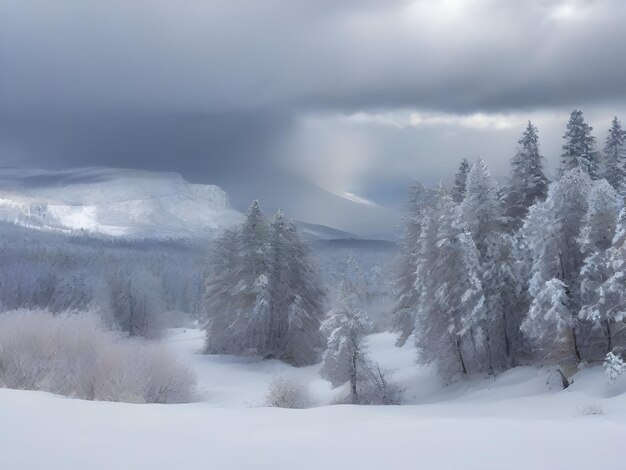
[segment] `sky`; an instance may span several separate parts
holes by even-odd
[[[397,225],[409,183],[416,178],[427,184],[450,182],[461,158],[484,158],[503,185],[525,123],[529,118],[539,126],[541,148],[551,172],[557,164],[565,125],[572,108],[582,108],[601,146],[613,115],[626,116],[626,2],[619,0],[237,0],[0,0],[0,165],[57,168],[94,165],[178,172],[192,182],[217,184],[226,189],[235,208],[244,210],[251,200],[258,197],[268,212],[282,206],[294,218],[366,234],[390,233]]]

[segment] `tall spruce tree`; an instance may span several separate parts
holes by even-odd
[[[469,172],[470,168],[469,162],[465,157],[461,161],[458,171],[455,176],[454,186],[451,191],[451,195],[455,203],[460,204],[465,197],[466,191],[466,186],[467,176]]]
[[[472,329],[484,319],[485,310],[478,252],[461,213],[461,208],[440,188],[434,209],[425,220],[420,239],[417,267],[417,280],[416,285],[419,290],[419,301],[416,315],[415,336],[424,361],[435,365],[444,378],[450,379],[456,376],[488,369],[484,345]]]
[[[508,228],[512,231],[518,230],[522,225],[530,206],[545,199],[547,195],[549,182],[543,170],[544,157],[539,152],[539,140],[536,126],[530,121],[524,131],[522,137],[518,142],[520,146],[519,150],[511,160],[511,169],[510,184],[506,191],[505,202],[505,214]]]
[[[533,260],[529,290],[533,302],[532,313],[525,321],[525,331],[534,341],[534,348],[544,359],[557,362],[572,372],[583,358],[579,341],[580,326],[578,319],[578,313],[580,309],[580,271],[583,265],[584,258],[579,241],[584,218],[588,208],[588,194],[592,186],[589,176],[583,168],[578,167],[564,173],[550,188],[547,199],[532,208],[524,228],[525,243],[532,248]],[[568,315],[565,329],[561,313],[567,308]],[[554,336],[554,325],[561,337],[557,342]],[[568,300],[562,301],[561,290]],[[551,315],[558,310],[559,317]]]
[[[617,117],[614,117],[606,139],[604,150],[605,162],[605,166],[603,176],[617,191],[622,191],[626,169],[626,150],[625,146],[626,136],[626,131],[623,130],[620,122]]]
[[[418,289],[416,283],[417,256],[421,234],[428,213],[432,208],[435,197],[435,191],[424,187],[420,182],[415,182],[409,190],[408,213],[404,221],[404,229],[400,245],[400,249],[394,264],[393,291],[396,299],[396,303],[391,312],[392,318],[392,330],[398,333],[397,345],[402,347],[413,332],[415,321],[415,313],[418,301]]]
[[[589,194],[588,209],[584,219],[580,240],[582,250],[586,257],[581,272],[581,302],[582,306],[579,316],[586,327],[582,330],[586,357],[595,360],[603,359],[614,347],[612,318],[619,309],[619,296],[615,297],[614,282],[620,277],[614,277],[619,270],[620,261],[612,259],[614,252],[611,248],[617,231],[619,214],[623,204],[623,200],[614,188],[605,180],[598,180]],[[621,282],[619,289],[624,289]]]
[[[588,174],[593,179],[598,179],[598,157],[595,148],[595,138],[591,135],[592,127],[585,122],[582,111],[578,110],[573,110],[569,119],[564,136],[565,142],[562,148],[560,175],[574,168],[580,168]]]

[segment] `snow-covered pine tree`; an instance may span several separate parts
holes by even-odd
[[[585,122],[582,111],[574,109],[572,112],[564,135],[565,143],[562,148],[560,175],[574,168],[581,168],[593,179],[598,179],[598,157],[595,150],[595,138],[591,135],[592,127]]]
[[[612,350],[611,313],[615,297],[603,289],[603,284],[612,277],[614,273],[613,269],[614,264],[609,261],[609,249],[615,236],[619,214],[623,204],[623,200],[617,192],[606,180],[602,179],[595,182],[589,195],[587,212],[584,219],[579,241],[582,251],[586,257],[580,275],[581,302],[582,306],[579,316],[584,328],[581,332],[581,343],[585,350],[585,356],[593,360],[602,360],[606,354]]]
[[[534,297],[527,315],[522,324],[521,329],[528,338],[536,344],[541,344],[545,356],[541,359],[551,364],[567,365],[577,363],[580,359],[577,354],[576,321],[572,314],[571,297],[569,293],[569,287],[559,279],[553,278],[543,284]]]
[[[604,333],[604,351],[609,353],[613,351],[622,356],[626,348],[625,326],[626,314],[626,270],[626,209],[621,209],[611,247],[607,249],[602,260],[605,264],[601,266],[594,265],[588,268],[601,273],[606,279],[595,291],[589,306],[585,305],[580,315],[599,326]],[[583,292],[587,295],[587,289]]]
[[[419,249],[419,243],[423,225],[434,202],[435,194],[433,190],[426,188],[419,182],[414,182],[409,191],[408,213],[404,220],[404,229],[398,254],[395,260],[394,268],[393,291],[396,299],[396,304],[391,312],[392,318],[392,330],[398,334],[397,345],[403,346],[412,333],[415,325],[415,313],[418,301],[418,291],[416,283],[417,256]]]
[[[470,168],[469,162],[465,157],[461,161],[458,171],[455,176],[455,179],[453,187],[451,191],[451,195],[455,203],[460,204],[465,197],[466,193],[466,184],[467,178]]]
[[[626,131],[623,130],[620,122],[617,117],[614,117],[606,139],[604,150],[605,166],[603,176],[611,185],[615,190],[622,192],[626,170],[626,150],[625,146],[626,138]]]
[[[527,283],[521,270],[520,252],[517,239],[511,235],[502,233],[497,236],[489,247],[487,255],[487,261],[482,265],[483,273],[482,283],[486,301],[486,319],[483,326],[489,331],[490,348],[494,370],[499,371],[521,364],[525,357],[525,344],[524,339],[520,331],[520,327],[528,308]]]
[[[202,321],[207,332],[207,352],[275,357],[295,365],[311,364],[318,360],[321,343],[319,327],[324,311],[325,292],[310,255],[310,248],[302,239],[294,222],[285,218],[282,211],[278,211],[270,226],[261,210],[257,200],[251,206],[243,226],[238,230],[228,230],[215,241],[205,279]]]
[[[475,327],[476,333],[480,333],[484,338],[484,343],[489,355],[490,371],[495,372],[507,368],[512,361],[512,341],[518,345],[516,330],[520,323],[518,308],[522,307],[516,294],[519,281],[514,264],[513,241],[508,239],[504,229],[498,184],[491,176],[487,164],[480,158],[472,167],[468,175],[466,196],[461,205],[462,210],[479,254],[482,284],[486,300],[483,318]]]
[[[511,160],[511,173],[509,186],[506,190],[505,203],[505,215],[507,219],[507,226],[510,231],[516,231],[521,227],[528,212],[528,208],[537,202],[545,200],[548,190],[549,181],[544,172],[543,167],[544,157],[540,154],[537,128],[529,121],[522,137],[518,142],[520,146],[519,150]]]
[[[474,334],[473,328],[483,320],[485,311],[478,252],[463,218],[460,207],[440,188],[434,209],[424,222],[419,245],[416,286],[419,291],[419,300],[415,328],[416,341],[421,353],[421,359],[427,363],[433,363],[444,378],[449,379],[472,372],[489,369],[486,350],[478,334]]]
[[[567,307],[570,316],[565,323],[559,323],[559,328],[566,324],[570,327],[571,342],[560,342],[547,331],[542,335],[528,334],[533,341],[535,351],[547,359],[561,358],[566,366],[576,366],[582,359],[577,336],[579,332],[578,313],[580,306],[580,271],[585,257],[578,242],[582,226],[582,221],[589,205],[587,196],[593,184],[586,171],[578,167],[564,173],[559,179],[551,185],[546,201],[531,207],[523,232],[525,244],[531,248],[533,257],[529,287],[529,292],[533,301],[534,314],[524,321],[526,332],[542,327],[530,324],[538,318],[543,318],[540,309],[549,307],[548,297],[556,295],[558,288],[562,290],[567,298],[557,310],[561,313]],[[557,343],[571,345],[571,350],[559,354],[553,350]],[[561,284],[552,283],[549,287],[545,284],[554,279]]]
[[[267,350],[273,355],[289,363],[299,366],[311,364],[318,360],[321,345],[320,324],[324,314],[325,292],[319,275],[311,258],[310,247],[301,237],[295,223],[285,218],[282,211],[278,211],[272,221],[270,245],[270,286],[271,326]]]
[[[358,403],[358,383],[362,368],[367,366],[366,354],[364,350],[363,341],[364,335],[371,331],[372,324],[367,315],[359,306],[360,304],[356,290],[350,281],[344,281],[341,291],[341,296],[336,308],[331,311],[328,317],[321,325],[321,329],[327,337],[327,347],[324,353],[321,371],[321,376],[330,381],[334,388],[350,380],[350,398],[352,403]]]
[[[461,205],[462,211],[479,253],[481,262],[486,262],[489,246],[498,235],[502,228],[502,210],[499,198],[499,186],[491,175],[487,164],[482,159],[478,159],[472,166],[467,176],[466,195]]]
[[[245,221],[240,231],[227,231],[215,242],[211,251],[210,267],[206,276],[202,319],[207,332],[206,352],[215,354],[224,353],[250,355],[264,355],[266,346],[269,327],[269,274],[268,251],[268,224],[258,201],[254,201],[250,207]]]

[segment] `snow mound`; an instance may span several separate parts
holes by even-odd
[[[185,181],[179,174],[103,168],[83,168],[58,171],[32,169],[0,169],[0,220],[42,230],[68,232],[83,232],[100,235],[133,238],[205,238],[213,236],[218,230],[241,221],[241,215],[231,208],[226,194],[219,186],[194,184]]]

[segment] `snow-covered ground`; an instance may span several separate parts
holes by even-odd
[[[409,346],[400,349],[393,347],[394,336],[385,333],[369,336],[370,355],[395,373],[393,378],[406,387],[407,405],[380,407],[341,405],[315,407],[304,411],[261,407],[268,383],[277,375],[296,375],[308,383],[319,405],[330,402],[338,392],[318,377],[318,366],[295,369],[275,361],[260,361],[195,354],[202,347],[203,333],[192,329],[177,329],[167,339],[169,346],[188,361],[198,374],[198,392],[194,403],[178,405],[139,405],[75,400],[40,392],[0,390],[0,469],[17,469],[273,469],[293,468],[304,469],[578,469],[623,467],[623,441],[626,434],[626,397],[623,384],[608,385],[602,369],[584,370],[577,374],[573,385],[568,390],[548,389],[548,372],[528,367],[510,371],[497,378],[446,387],[440,386],[430,370],[414,364],[414,350]]]

